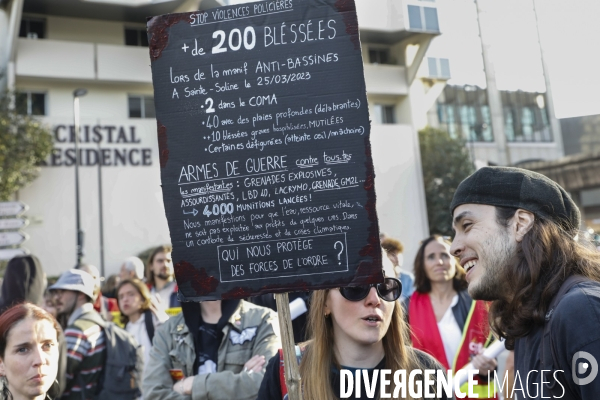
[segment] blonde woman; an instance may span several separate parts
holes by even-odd
[[[304,400],[340,399],[340,370],[349,370],[354,377],[357,369],[366,370],[372,378],[375,369],[390,369],[393,373],[398,370],[405,370],[407,378],[412,370],[441,369],[440,365],[430,356],[409,346],[409,338],[402,307],[398,301],[401,291],[400,280],[393,278],[385,278],[385,283],[317,291],[312,294],[308,331],[312,338],[301,346],[304,350],[300,365],[300,371],[303,396]],[[266,400],[285,399],[280,379],[280,358],[278,353],[269,363],[257,399]],[[363,382],[359,398],[353,392],[349,397],[365,399],[369,398]],[[379,379],[376,379],[375,399],[380,397]],[[392,383],[385,392],[394,394],[393,377]],[[446,399],[443,394],[437,398]],[[400,391],[398,398],[403,398]]]

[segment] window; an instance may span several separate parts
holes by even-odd
[[[46,21],[43,19],[37,18],[23,17],[21,21],[20,29],[19,33],[19,37],[23,37],[35,39],[41,39],[45,38],[45,27]]]
[[[529,107],[523,107],[521,114],[521,119],[522,131],[525,141],[533,141],[533,135],[535,123],[535,119],[534,114]]]
[[[441,76],[445,78],[449,78],[451,77],[449,63],[449,59],[444,58],[440,58],[439,60],[440,64]]]
[[[515,120],[514,115],[514,111],[513,109],[509,107],[505,107],[504,110],[504,122],[505,126],[504,127],[506,136],[509,142],[510,141],[515,141],[514,120]]]
[[[412,5],[408,5],[409,26],[411,30],[419,30],[439,32],[439,25],[437,11],[436,7],[423,7]]]
[[[394,105],[375,104],[373,107],[374,114],[373,117],[373,123],[378,124],[394,124],[395,122],[394,109]]]
[[[553,137],[547,114],[546,103],[544,98],[545,94],[517,91],[513,92],[505,91],[501,91],[501,97],[504,110],[504,126],[506,135],[509,142],[553,142]]]
[[[428,57],[427,59],[429,71],[429,77],[434,78],[450,79],[450,74],[449,59],[445,58],[440,58]]]
[[[18,92],[16,96],[16,108],[18,113],[22,115],[33,115],[42,116],[46,115],[46,93],[40,92],[35,92],[28,91],[24,92]]]
[[[438,116],[441,128],[446,129],[452,138],[460,138],[469,142],[492,142],[494,139],[491,124],[491,115],[489,107],[487,104],[487,96],[485,90],[477,87],[468,87],[446,86],[443,93],[438,101]],[[439,67],[440,63],[435,65]]]
[[[152,96],[134,95],[130,95],[128,98],[129,118],[155,118],[155,111],[154,100]]]
[[[389,53],[387,49],[369,49],[369,62],[372,64],[389,64]]]
[[[137,46],[148,47],[148,42],[147,33],[145,28],[125,28],[125,44],[131,46]]]

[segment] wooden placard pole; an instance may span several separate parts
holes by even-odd
[[[302,400],[301,381],[295,350],[295,346],[289,304],[288,293],[277,293],[275,296],[277,307],[284,360],[285,382],[287,387],[289,400]]]

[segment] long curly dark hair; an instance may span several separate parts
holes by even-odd
[[[506,278],[505,287],[515,288],[514,295],[510,300],[496,300],[491,303],[489,314],[490,324],[495,333],[506,339],[506,348],[513,350],[516,339],[528,335],[534,327],[543,325],[550,304],[560,287],[569,276],[578,274],[600,283],[600,253],[571,236],[555,223],[536,215],[534,224],[524,237],[517,251],[518,262],[511,266]],[[507,226],[517,210],[516,208],[496,207],[496,219],[500,225]]]

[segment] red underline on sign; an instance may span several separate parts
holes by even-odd
[[[315,192],[325,191],[334,190],[340,190],[348,188],[357,187],[360,185],[352,185],[350,186],[339,187],[327,189],[312,190]]]
[[[212,194],[224,193],[228,193],[231,192],[231,189],[226,189],[228,190],[219,190],[209,191],[202,193],[198,193],[187,195],[182,195],[182,198],[187,198],[201,196]]]
[[[202,26],[217,23],[225,22],[244,19],[263,16],[285,12],[293,11],[293,9],[288,9],[290,10],[285,10],[254,15],[245,17],[235,18],[224,20],[209,22],[201,24],[190,24],[190,26]]]
[[[243,175],[234,176],[221,178],[217,178],[206,180],[183,183],[179,183],[178,186],[184,185],[195,184],[199,183],[215,181],[232,179],[248,177],[263,175],[268,174],[273,174],[277,173],[286,172],[287,168],[282,170],[276,171],[272,171],[255,174]]]
[[[328,161],[324,163],[328,165],[339,164],[346,164],[349,162],[347,161]]]

